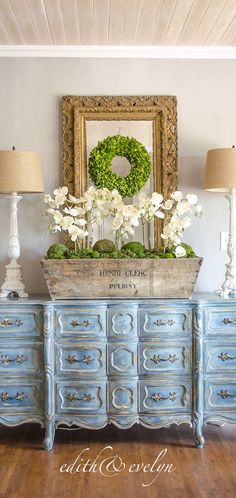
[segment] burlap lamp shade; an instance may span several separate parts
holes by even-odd
[[[206,190],[218,192],[229,192],[229,190],[236,187],[236,148],[232,147],[233,148],[225,148],[209,150],[207,154],[205,174],[204,183],[204,189]]]
[[[39,156],[36,152],[28,151],[20,151],[12,150],[10,151],[0,151],[0,193],[7,193],[15,192],[20,193],[29,193],[44,192],[44,187],[43,178],[41,169]]]

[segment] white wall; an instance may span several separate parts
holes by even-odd
[[[0,150],[7,149],[13,145],[22,150],[27,149],[39,151],[42,161],[47,192],[51,192],[54,187],[61,184],[60,137],[60,103],[62,95],[137,95],[141,94],[162,95],[176,95],[178,100],[179,170],[179,188],[186,192],[194,192],[198,194],[204,208],[204,215],[201,221],[195,220],[185,238],[204,259],[196,291],[211,291],[220,287],[223,277],[226,254],[219,251],[219,232],[228,230],[228,208],[227,203],[222,194],[207,194],[202,189],[202,182],[205,158],[208,149],[218,147],[230,147],[236,140],[236,61],[189,61],[85,59],[0,59]],[[25,196],[20,206],[19,221],[22,253],[21,260],[27,290],[31,293],[45,293],[46,289],[39,262],[51,242],[51,237],[45,233],[47,221],[41,217],[40,210],[43,206],[43,195]],[[0,283],[4,280],[8,230],[8,203],[4,196],[0,196],[1,237],[0,242]]]

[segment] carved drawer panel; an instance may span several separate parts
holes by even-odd
[[[137,375],[137,343],[127,342],[121,343],[112,343],[108,344],[108,370],[109,374],[114,375]]]
[[[130,308],[120,307],[109,307],[108,314],[108,334],[110,338],[117,339],[121,339],[123,340],[137,337],[137,308],[130,304]]]
[[[207,309],[205,317],[205,330],[207,334],[231,334],[235,335],[236,329],[236,307],[232,308],[226,307],[228,308],[221,308]]]
[[[140,309],[140,333],[142,337],[149,336],[153,336],[156,338],[161,338],[172,335],[175,338],[177,333],[179,337],[189,335],[191,330],[191,321],[192,313],[190,309],[180,310],[175,311],[167,310],[156,309],[155,307],[151,308],[152,307],[146,308],[144,307]]]
[[[82,307],[70,307],[72,308],[67,308],[56,311],[56,329],[59,334],[63,336],[79,337],[91,337],[95,336],[100,337],[104,336],[106,333],[106,309],[103,307],[84,308]]]
[[[215,410],[217,409],[226,411],[229,410],[234,410],[235,412],[236,406],[236,380],[232,381],[231,379],[219,379],[219,378],[215,381],[205,381],[205,410]]]
[[[65,374],[72,373],[85,376],[87,375],[102,374],[104,375],[106,372],[106,355],[105,344],[100,343],[100,344],[93,343],[91,344],[82,345],[78,344],[68,345],[61,344],[56,346],[56,370],[58,374]]]
[[[100,413],[106,411],[106,382],[91,382],[87,381],[81,382],[72,381],[70,382],[58,382],[56,387],[57,409],[57,413],[68,412],[73,412],[74,415],[79,414]]]
[[[4,381],[5,382],[0,382],[0,413],[6,412],[7,413],[11,412],[14,414],[24,412],[36,412],[42,408],[42,386],[40,382],[29,383],[27,382],[13,382],[9,383]]]
[[[205,349],[205,355],[206,373],[212,373],[222,371],[226,372],[229,371],[236,371],[236,345],[225,343],[221,345],[216,345],[206,344]]]
[[[7,344],[1,344],[0,349],[0,375],[8,375],[8,372],[12,374],[18,375],[31,373],[32,374],[37,374],[42,373],[43,353],[42,349],[43,345],[42,344],[34,343],[32,345],[17,343],[19,344],[14,346]]]
[[[121,382],[109,381],[109,409],[110,413],[116,413],[120,415],[126,414],[128,413],[137,412],[137,381],[122,381]]]
[[[12,305],[10,309],[1,309],[0,318],[0,337],[5,338],[16,337],[20,339],[28,336],[33,337],[41,335],[41,316],[40,311],[16,310],[15,312]]]
[[[140,403],[139,410],[142,413],[152,413],[164,411],[167,412],[191,412],[191,390],[190,383],[188,382],[181,383],[181,381],[174,382],[166,381],[163,383],[154,381],[150,382],[140,381],[139,392]]]
[[[176,346],[171,344],[162,346],[158,345],[151,345],[147,343],[142,343],[139,347],[140,350],[139,357],[140,362],[139,369],[140,374],[152,374],[164,372],[169,373],[174,372],[172,373],[186,374],[190,372],[191,364],[191,351],[189,346]]]

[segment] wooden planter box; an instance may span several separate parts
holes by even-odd
[[[125,260],[99,259],[95,260],[89,259],[66,260],[44,259],[41,262],[43,269],[45,279],[52,299],[98,298],[103,297],[146,297],[169,298],[190,298],[192,294],[202,262],[202,258],[191,258],[187,259],[133,259]]]

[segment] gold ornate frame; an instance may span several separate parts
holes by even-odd
[[[87,120],[148,120],[153,122],[153,182],[154,190],[163,194],[164,198],[169,197],[170,193],[177,189],[177,98],[172,96],[65,96],[62,99],[62,133],[64,185],[66,185],[72,195],[81,196],[86,189],[88,182],[87,173],[86,140],[85,125]],[[161,227],[160,220],[157,219],[155,229],[155,241],[159,240]]]

